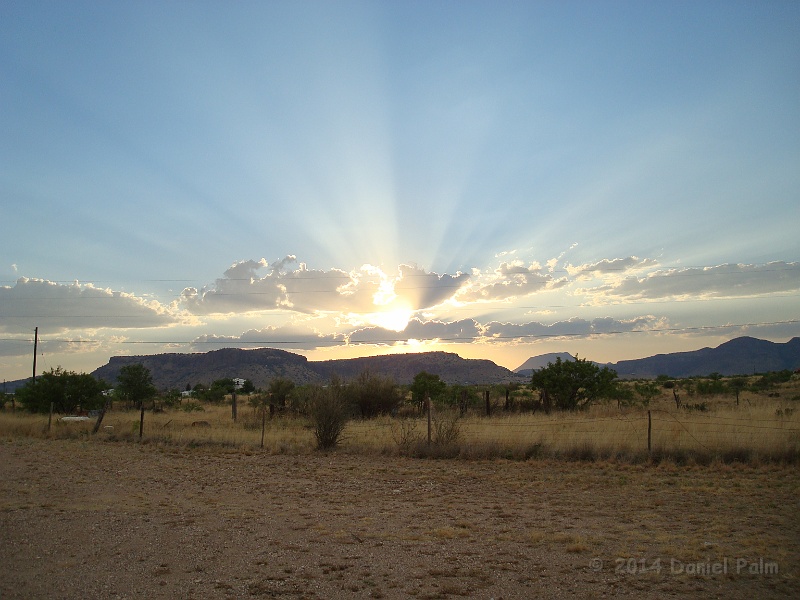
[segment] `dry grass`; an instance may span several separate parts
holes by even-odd
[[[730,396],[701,400],[707,410],[677,409],[668,391],[652,401],[649,408],[622,408],[609,404],[596,405],[580,413],[495,413],[490,419],[474,413],[457,420],[456,414],[444,410],[434,413],[431,445],[427,445],[427,422],[425,418],[401,419],[388,417],[351,421],[345,429],[341,446],[348,453],[477,459],[500,458],[519,460],[546,458],[593,461],[606,460],[631,463],[672,461],[678,463],[780,462],[794,464],[800,462],[800,382],[792,381],[782,387],[778,397],[743,393],[738,407]],[[145,412],[143,441],[190,446],[215,445],[260,451],[262,414],[242,404],[235,424],[228,405],[206,405],[203,411],[187,412],[177,409],[159,413]],[[0,412],[0,437],[90,438],[93,422],[66,423],[54,418],[48,431],[48,416]],[[266,418],[263,451],[273,454],[307,454],[315,448],[313,431],[308,420],[297,417]],[[139,411],[112,410],[107,414],[96,439],[112,441],[139,441]],[[648,410],[651,418],[651,452],[648,452]],[[702,404],[699,399],[689,399],[689,404]]]
[[[614,460],[626,462],[673,460],[680,462],[800,462],[800,411],[791,407],[800,403],[763,397],[741,401],[738,407],[728,398],[707,401],[708,411],[677,409],[672,401],[665,398],[655,400],[650,406],[652,452],[648,454],[648,409],[599,405],[578,413],[501,414],[488,418],[472,414],[459,421],[460,436],[445,449],[444,455],[466,458],[491,458],[524,459],[544,457],[578,460]],[[423,418],[401,421],[389,418],[352,422],[347,431],[347,448],[353,451],[388,453],[441,455],[443,448],[437,449],[434,424],[432,449],[426,449],[427,421]],[[439,415],[443,419],[453,418],[449,414]]]

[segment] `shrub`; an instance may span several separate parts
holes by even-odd
[[[456,414],[444,414],[436,418],[432,424],[432,442],[441,446],[447,446],[456,444],[460,437],[461,433],[459,421],[459,416]]]
[[[308,411],[312,422],[318,449],[329,449],[338,445],[345,426],[350,418],[350,407],[341,385],[335,383],[325,388],[314,386],[309,390]]]
[[[421,434],[418,430],[416,420],[408,418],[400,418],[402,419],[393,420],[391,428],[392,437],[397,445],[401,454],[408,454],[413,446],[421,440]]]
[[[389,377],[383,377],[363,372],[358,378],[347,386],[347,394],[363,418],[370,418],[385,414],[393,413],[398,407],[403,399],[394,381]]]

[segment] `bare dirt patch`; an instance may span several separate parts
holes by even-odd
[[[258,597],[317,598],[399,598],[662,597],[800,598],[800,474],[795,466],[729,466],[691,467],[571,463],[563,461],[503,461],[419,460],[343,453],[279,456],[227,448],[24,438],[0,442],[0,596],[4,598],[235,598]]]

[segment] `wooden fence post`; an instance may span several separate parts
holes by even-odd
[[[262,406],[261,410],[262,414],[262,420],[261,441],[260,446],[262,450],[264,446],[265,427],[266,419],[266,406]]]
[[[139,433],[139,437],[140,441],[143,435],[143,428],[145,409],[144,405],[144,401],[141,402],[140,421]]]
[[[648,454],[652,453],[651,452],[651,433],[652,427],[651,416],[651,412],[652,411],[648,410],[648,427],[647,440]]]
[[[97,433],[100,427],[106,412],[109,407],[110,400],[106,400],[106,401],[98,416],[97,420],[93,429],[92,433],[95,434]]]
[[[426,392],[425,398],[425,402],[427,409],[427,442],[429,447],[431,445],[432,437],[432,428],[431,405],[430,395]]]

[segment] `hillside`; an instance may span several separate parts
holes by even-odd
[[[677,378],[706,375],[716,372],[726,376],[785,370],[794,370],[800,367],[800,338],[794,338],[784,344],[748,337],[739,337],[724,343],[715,348],[705,348],[693,351],[656,355],[645,358],[621,361],[606,364],[617,372],[620,378],[654,378],[662,374]],[[533,370],[545,367],[559,357],[563,360],[573,359],[568,353],[551,353],[531,357],[514,371],[529,378]]]
[[[619,377],[638,378],[652,378],[662,374],[677,378],[704,375],[716,372],[725,375],[744,375],[759,372],[778,371],[787,369],[792,370],[800,368],[800,338],[794,338],[785,343],[776,343],[749,337],[739,337],[724,343],[715,348],[705,348],[695,351],[656,355],[646,358],[622,361],[608,365],[617,371]]]
[[[109,362],[91,374],[110,383],[115,381],[122,367],[129,364],[142,363],[152,374],[155,386],[160,389],[176,388],[181,389],[201,383],[208,384],[217,379],[238,377],[251,380],[258,387],[266,387],[275,377],[285,377],[298,384],[325,383],[334,374],[346,380],[352,379],[365,371],[391,377],[399,384],[410,383],[415,375],[423,370],[438,375],[448,383],[499,383],[524,380],[511,371],[488,360],[464,359],[455,354],[443,352],[402,354],[312,362],[299,355],[276,349],[262,349],[246,350],[229,348],[203,353],[112,357]]]
[[[332,360],[313,363],[315,369],[327,380],[333,372],[346,380],[354,378],[364,371],[392,376],[397,383],[404,384],[411,383],[416,374],[423,371],[438,375],[448,384],[491,384],[525,380],[513,372],[488,360],[478,359],[464,359],[456,354],[444,352],[426,352],[377,356],[352,359]]]
[[[535,356],[528,359],[520,366],[513,371],[516,373],[526,377],[530,377],[534,371],[547,367],[549,363],[555,363],[559,357],[563,361],[571,361],[575,359],[571,354],[564,352],[559,353],[549,353]]]

